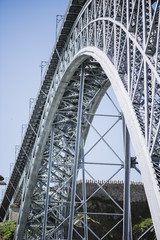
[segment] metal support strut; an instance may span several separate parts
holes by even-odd
[[[81,131],[81,147],[82,163],[82,185],[83,199],[83,203],[84,219],[84,240],[88,240],[88,235],[87,220],[87,213],[86,215],[87,211],[86,196],[86,186],[85,173],[84,158],[84,140],[83,131]]]
[[[77,126],[76,140],[75,151],[75,155],[74,168],[73,173],[72,188],[71,201],[70,214],[69,227],[68,236],[68,240],[72,240],[73,228],[74,209],[75,202],[76,186],[77,172],[78,166],[79,148],[80,141],[81,129],[82,113],[82,109],[84,84],[84,66],[82,63],[81,68],[81,74],[80,85],[79,102],[78,109]]]
[[[45,203],[44,218],[43,229],[42,236],[42,240],[45,240],[46,238],[46,234],[47,218],[48,209],[49,199],[49,193],[50,185],[49,187],[50,183],[51,174],[52,158],[53,149],[54,133],[54,128],[52,125],[51,133],[50,148],[49,160],[48,171],[47,187],[46,192],[46,199]]]
[[[123,118],[123,122],[124,140],[125,160],[124,168],[125,172],[124,187],[124,205],[123,210],[124,208],[123,228],[123,240],[132,240],[131,223],[131,215],[130,198],[130,169],[131,165],[130,160],[130,138],[129,133],[127,127],[125,123],[125,121]]]

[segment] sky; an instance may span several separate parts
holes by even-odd
[[[29,114],[30,110],[29,105],[30,99],[36,98],[41,82],[41,61],[48,61],[55,43],[56,35],[56,15],[64,15],[68,6],[69,0],[4,0],[0,0],[0,82],[0,162],[0,174],[3,175],[6,181],[10,174],[10,169],[15,160],[15,152],[16,146],[21,144],[22,132],[22,125],[27,124],[29,119]],[[99,179],[104,178],[106,170],[103,165],[95,168],[93,174],[97,175]],[[92,136],[88,139],[95,140],[86,144],[86,151],[98,140],[99,136],[92,129]],[[107,155],[106,150],[106,144],[102,143],[99,158],[102,163],[105,155]],[[95,148],[93,152],[88,154],[87,162],[94,159],[99,150]],[[103,119],[103,123],[98,122],[100,133],[104,131],[104,126],[107,128],[111,126],[106,124],[106,120]],[[104,114],[104,108],[110,104],[109,102],[103,102],[98,112]],[[117,138],[111,142],[116,147],[122,145],[122,141]],[[110,134],[107,141],[117,134],[117,128],[115,132]],[[3,191],[4,187],[0,186],[0,191]],[[112,113],[110,110],[110,114],[115,113],[115,108]],[[114,158],[113,153],[112,153],[110,158]],[[114,120],[108,123],[112,124]]]
[[[48,61],[55,43],[56,23],[56,15],[64,15],[69,4],[69,0],[8,0],[0,0],[0,173],[4,178],[9,177],[10,171],[10,164],[14,163],[15,159],[15,149],[17,145],[20,145],[21,141],[22,125],[27,123],[29,119],[29,103],[31,98],[36,98],[40,86],[41,78],[41,61]],[[0,190],[3,189],[1,185]]]

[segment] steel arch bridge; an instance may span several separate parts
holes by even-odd
[[[157,239],[160,239],[160,98],[160,1],[147,0],[71,0],[45,74],[20,150],[1,205],[0,211],[1,221],[7,217],[9,205],[13,203],[20,204],[19,217],[15,234],[15,239],[75,239],[96,239],[108,239],[110,233],[120,226],[122,230],[123,239],[132,239],[130,201],[130,170],[132,163],[130,153],[130,140],[131,140],[141,173]],[[98,189],[103,191],[114,203],[118,209],[114,213],[116,222],[103,236],[98,236],[88,224],[87,197],[85,179],[87,174],[84,150],[84,146],[95,115],[102,98],[106,95],[111,85],[122,111],[117,110],[116,120],[111,128],[119,121],[123,119],[124,159],[119,159],[115,173],[106,182],[124,168],[124,203],[121,207],[106,191],[103,184],[97,183]],[[77,173],[82,171],[82,179],[83,195],[81,199],[76,191]],[[107,142],[104,138],[108,131],[101,135],[95,128],[102,141]],[[81,228],[77,228],[76,221],[80,224]]]

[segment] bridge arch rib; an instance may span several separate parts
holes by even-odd
[[[92,110],[96,110],[101,97],[111,84],[115,93],[123,113],[130,135],[135,152],[139,162],[145,189],[157,237],[160,238],[159,221],[160,223],[160,212],[159,171],[158,163],[160,156],[160,149],[159,145],[160,137],[160,118],[158,105],[160,101],[160,68],[159,64],[160,44],[160,38],[159,29],[160,25],[159,6],[158,0],[154,10],[150,1],[124,1],[91,0],[86,2],[75,22],[59,61],[47,98],[32,152],[30,156],[32,163],[28,169],[26,168],[27,173],[26,184],[21,205],[20,215],[16,233],[18,240],[22,236],[27,219],[30,203],[32,204],[28,199],[34,198],[34,190],[40,171],[43,176],[43,168],[46,168],[47,160],[49,157],[49,147],[51,140],[50,131],[52,125],[66,122],[71,117],[72,126],[68,126],[66,139],[70,138],[70,150],[62,154],[59,153],[59,157],[68,156],[70,165],[66,166],[65,173],[68,177],[64,182],[68,187],[61,185],[60,192],[62,188],[66,195],[62,197],[70,196],[71,177],[73,173],[73,150],[76,144],[74,132],[76,128],[76,116],[74,110],[78,108],[78,103],[77,92],[75,88],[79,89],[80,85],[76,80],[81,76],[79,68],[82,62],[98,71],[100,65],[103,70],[101,70],[102,77],[99,83],[100,90]],[[75,99],[76,106],[70,103],[71,116],[65,117],[63,115],[63,111],[56,116],[61,100],[71,96]],[[62,217],[60,225],[64,225],[63,234],[65,234],[66,224]],[[37,208],[39,216],[36,220],[38,221],[44,209]],[[98,90],[96,84],[90,97],[95,95]],[[58,134],[63,140],[64,129],[60,129]],[[65,170],[58,169],[59,174],[64,171]],[[34,219],[32,213],[29,220]],[[65,96],[65,90],[70,94]],[[88,130],[86,126],[86,137]],[[67,109],[67,104],[63,106]],[[60,145],[55,147],[60,149]],[[41,178],[38,182],[43,182]],[[65,207],[67,212],[69,207]],[[56,134],[54,140],[56,143]],[[73,83],[74,87],[69,84]]]

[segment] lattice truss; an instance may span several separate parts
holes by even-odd
[[[126,89],[129,93],[141,127],[144,136],[151,151],[152,155],[159,155],[159,115],[158,111],[159,99],[159,79],[160,69],[159,56],[160,52],[159,13],[159,0],[152,5],[151,1],[138,1],[112,1],[107,1],[99,0],[97,1],[89,1],[70,38],[70,42],[66,52],[66,61],[70,62],[70,60],[77,51],[86,46],[95,46],[104,51],[116,67],[123,83]],[[130,74],[128,76],[128,70]],[[71,56],[67,55],[70,53]]]
[[[65,46],[62,51],[55,50],[59,61],[51,83],[50,89],[44,93],[45,99],[40,120],[32,130],[35,134],[34,143],[30,145],[24,154],[26,158],[23,175],[19,184],[23,182],[23,190],[20,213],[16,233],[17,239],[22,238],[25,226],[27,222],[26,236],[30,239],[40,239],[42,235],[45,215],[46,191],[49,186],[47,218],[46,223],[46,233],[47,239],[59,239],[67,238],[70,221],[70,207],[73,183],[74,162],[75,158],[76,135],[78,115],[77,116],[80,91],[81,79],[81,68],[80,64],[84,61],[84,72],[85,78],[82,109],[82,130],[85,142],[93,116],[85,113],[90,113],[94,114],[103,96],[107,90],[110,84],[109,80],[99,64],[92,58],[87,58],[87,54],[83,56],[78,64],[73,69],[69,67],[83,49],[91,47],[93,52],[98,49],[105,53],[115,67],[119,75],[125,89],[130,99],[133,110],[139,125],[140,133],[145,139],[145,147],[151,156],[153,177],[156,181],[155,191],[159,195],[160,176],[160,88],[160,1],[142,0],[90,0],[88,1],[81,1],[84,5],[76,20],[68,38]],[[44,78],[44,84],[49,77],[52,78],[49,72],[52,68],[54,63],[51,57],[47,72]],[[11,178],[9,187],[13,190],[17,186]],[[81,240],[84,236],[73,227],[74,233],[75,231]],[[99,237],[90,230],[96,239],[105,239],[106,235]],[[159,227],[156,223],[155,229],[160,239]],[[86,227],[85,216],[79,220]],[[70,6],[78,4],[77,0],[73,0],[70,4]],[[82,154],[81,150],[78,158],[82,160]],[[83,167],[79,162],[77,170]],[[81,139],[79,148],[83,150]],[[119,214],[123,214],[123,210],[118,206],[120,210]],[[51,168],[49,173],[49,164],[51,158]],[[18,185],[17,196],[21,189]],[[53,126],[54,135],[50,132]],[[72,20],[72,15],[67,15]],[[68,20],[66,15],[64,22]],[[47,184],[49,174],[50,178]],[[120,218],[120,222],[124,219]],[[52,152],[50,149],[52,145]]]
[[[52,158],[51,175],[49,186],[49,204],[47,220],[47,231],[46,235],[49,239],[55,237],[59,239],[67,238],[67,232],[64,228],[68,228],[69,222],[71,190],[72,190],[72,183],[74,164],[75,149],[76,137],[77,117],[79,97],[80,81],[80,71],[79,67],[74,74],[66,88],[57,110],[56,116],[53,122],[54,138]],[[51,137],[50,135],[45,148],[42,162],[38,173],[38,177],[32,198],[31,207],[27,222],[28,228],[28,236],[32,239],[37,237],[41,238],[42,234],[42,231],[45,207],[48,172],[48,167]],[[108,88],[110,84],[108,79],[99,65],[95,60],[91,59],[85,62],[85,81],[83,103],[83,117],[85,118],[86,114],[92,111],[97,104],[96,99],[98,95],[104,94],[104,90]],[[89,125],[93,116],[89,116],[82,122],[84,135],[87,136]],[[80,206],[79,208],[83,206],[82,199],[77,195]],[[78,169],[82,168],[81,163],[82,157],[81,155]],[[80,234],[79,237],[83,238]]]

